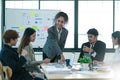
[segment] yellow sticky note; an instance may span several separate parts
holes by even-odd
[[[39,28],[36,26],[32,26],[33,29],[36,30]]]
[[[19,26],[20,31],[21,30],[24,30],[26,28],[24,27],[26,26],[23,25]]]
[[[34,17],[36,13],[34,12],[30,12],[30,16],[33,17]]]

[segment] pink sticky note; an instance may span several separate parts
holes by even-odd
[[[48,30],[48,26],[44,26],[44,30]]]

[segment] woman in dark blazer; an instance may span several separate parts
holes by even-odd
[[[12,75],[11,80],[33,80],[33,77],[25,70],[24,65],[26,63],[26,59],[23,57],[27,55],[28,54],[24,51],[22,51],[21,55],[18,54],[16,50],[13,50],[15,49],[11,47],[15,45],[16,45],[18,36],[18,33],[16,31],[12,30],[7,30],[4,34],[3,36],[5,43],[1,51],[0,55],[0,59],[4,67],[5,66],[9,66],[12,70],[13,74]],[[34,80],[38,80],[36,79],[38,78],[34,79]]]
[[[46,59],[47,58],[51,60],[48,62],[55,62],[59,60],[57,59],[59,59],[64,62],[65,60],[63,53],[63,51],[67,37],[68,33],[68,30],[63,27],[68,21],[68,15],[67,14],[63,12],[59,12],[55,17],[54,21],[55,25],[54,25],[48,29],[48,35],[47,40],[43,48],[43,59]]]

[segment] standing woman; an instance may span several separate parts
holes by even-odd
[[[57,62],[59,58],[63,63],[65,61],[64,54],[63,56],[63,51],[67,37],[68,33],[68,31],[65,27],[64,29],[65,24],[68,22],[68,15],[66,13],[62,12],[58,12],[55,17],[54,20],[54,25],[48,29],[48,35],[47,40],[43,48],[43,59],[47,59],[45,58],[49,59],[49,62]]]
[[[30,43],[30,42],[34,42],[36,37],[36,31],[34,29],[30,28],[26,28],[26,29],[23,35],[20,45],[18,49],[18,51],[20,54],[23,49],[25,51],[29,54],[25,56],[25,57],[27,61],[27,63],[23,66],[25,67],[27,71],[31,72],[35,72],[40,73],[41,72],[39,68],[38,69],[38,65],[39,65],[44,62],[47,62],[45,60],[43,61],[37,61],[35,60],[35,56],[34,51],[31,44]]]

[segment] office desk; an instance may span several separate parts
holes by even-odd
[[[112,72],[106,73],[100,72],[98,73],[99,72],[85,71],[72,71],[72,73],[53,73],[55,74],[51,73],[53,74],[49,73],[48,73],[43,70],[43,71],[45,74],[48,80],[112,80],[113,76]],[[41,67],[48,66],[44,64],[45,65],[41,65],[43,66]]]

